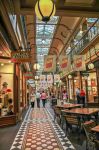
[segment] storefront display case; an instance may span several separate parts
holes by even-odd
[[[9,124],[13,124],[13,119],[12,120],[7,118],[14,118],[12,117],[13,115],[15,120],[14,110],[14,106],[13,89],[14,73],[14,65],[11,63],[7,63],[8,62],[4,63],[0,63],[0,126]]]

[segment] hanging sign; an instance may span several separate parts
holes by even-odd
[[[31,52],[29,51],[14,51],[16,52],[11,52],[11,59],[12,57],[11,61],[15,63],[27,62],[31,62]]]
[[[33,74],[30,72],[26,72],[24,75],[25,78],[33,78]]]
[[[47,72],[55,72],[56,70],[56,56],[54,55],[47,55],[49,56],[45,56],[44,59],[44,71]]]
[[[46,76],[44,75],[40,75],[40,82],[42,82],[46,81]]]
[[[53,76],[51,75],[47,75],[47,83],[53,83]]]
[[[62,70],[67,69],[68,65],[68,58],[65,56],[60,56],[59,58],[60,70],[60,71],[64,71]]]
[[[74,59],[74,70],[77,71],[81,71],[86,70],[85,62],[85,58],[84,55],[75,55],[73,59]]]
[[[54,82],[59,82],[60,80],[60,75],[58,74],[54,74]]]

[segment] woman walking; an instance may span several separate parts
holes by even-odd
[[[45,92],[43,91],[41,95],[42,103],[43,103],[43,107],[45,107],[46,99],[47,96]]]

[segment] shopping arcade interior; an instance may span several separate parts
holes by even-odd
[[[22,41],[27,48],[25,41],[26,41],[25,36],[22,36],[23,35],[25,35],[28,31],[27,39],[28,39],[27,44],[32,47],[32,53],[33,51],[32,60],[35,61],[31,63],[39,62],[41,69],[42,72],[43,62],[44,64],[43,59],[42,52],[43,54],[60,55],[57,53],[63,54],[63,55],[69,52],[72,46],[74,47],[77,44],[75,39],[79,40],[80,37],[81,40],[81,35],[79,36],[79,32],[82,34],[80,31],[82,31],[82,28],[80,27],[80,23],[85,23],[84,20],[84,19],[88,18],[90,19],[88,23],[88,29],[96,21],[95,30],[94,32],[94,27],[91,29],[93,29],[91,32],[94,34],[91,34],[91,38],[89,39],[93,39],[95,34],[96,36],[99,32],[99,30],[97,30],[99,21],[97,20],[98,16],[97,10],[94,14],[94,16],[93,15],[93,13],[90,13],[90,15],[86,13],[86,18],[82,18],[83,14],[84,13],[80,13],[81,16],[79,17],[76,11],[74,14],[70,15],[72,14],[69,15],[73,17],[67,17],[69,12],[67,14],[63,15],[63,12],[60,11],[61,17],[60,17],[58,9],[56,15],[56,16],[51,23],[53,24],[54,22],[54,25],[49,25],[49,27],[46,25],[40,25],[40,22],[38,22],[34,15],[30,16],[31,12],[33,15],[33,10],[31,11],[30,9],[28,12],[27,8],[25,11],[25,7],[31,7],[31,3],[33,2],[25,2],[21,1],[20,4],[21,5],[20,8],[22,9],[18,10],[19,6],[20,5],[16,4],[15,5],[14,13],[19,13],[23,15],[22,17],[20,20],[20,17],[18,15],[17,18],[18,23],[21,33],[22,39]],[[73,36],[74,44],[72,40],[71,40],[73,44],[69,45],[65,43],[67,43],[69,38],[73,39],[72,38],[72,36],[77,26],[78,26],[78,30],[76,34],[77,36],[74,38]],[[25,100],[26,101],[24,98],[25,92],[25,88],[24,86],[23,93],[19,95],[21,100],[21,95],[22,97],[22,101],[20,100],[20,106],[21,104],[24,108],[25,104]],[[9,35],[16,47],[15,49],[17,49],[19,48],[18,43],[16,40],[15,35]],[[22,77],[23,76],[20,71],[20,92],[23,87],[24,83]],[[20,22],[20,21],[22,18],[23,25],[24,26],[27,25],[26,26],[27,32],[26,32],[24,27],[24,31],[24,34],[22,33],[21,29]],[[77,80],[79,81],[79,79],[70,79],[72,89],[74,88],[73,85],[74,83],[76,88]],[[14,33],[13,32],[12,28],[10,28],[11,25],[9,24],[10,20],[7,23],[7,30],[11,32],[10,34]],[[27,62],[24,66],[22,63],[22,68],[24,71],[24,68],[31,68],[31,64],[30,66]],[[92,89],[95,94],[96,91],[97,81],[96,80]],[[95,70],[92,71],[95,73],[89,75],[89,76],[93,76],[92,79],[92,80],[96,79],[96,74]],[[3,16],[3,20],[6,24],[7,19],[4,14],[2,14]],[[9,9],[7,5],[3,5],[1,9],[3,13],[3,10],[5,6],[8,10]],[[5,56],[9,56],[9,53],[5,54],[5,51],[3,51],[3,52]],[[72,95],[71,99],[72,99],[75,93],[74,94],[72,90],[71,97]],[[86,25],[84,25],[84,29],[83,30],[86,31]],[[98,6],[97,3],[94,9],[98,10],[96,6]],[[40,39],[42,36],[43,33],[43,37],[40,42]],[[45,37],[46,33],[50,33],[47,36],[46,35]],[[63,89],[66,85],[63,84]],[[22,79],[23,84],[22,86],[21,81]],[[89,90],[90,88],[90,84],[92,83],[89,83]],[[26,21],[25,25],[24,24],[24,20]],[[48,37],[48,40],[46,39],[47,40],[44,39]],[[39,75],[39,72],[37,72],[37,75]],[[24,19],[24,16],[27,17]],[[93,20],[93,18],[90,17],[93,17],[95,18]],[[36,28],[35,25],[35,24],[37,24]],[[96,40],[98,41],[98,37]],[[19,43],[21,42],[19,39]],[[11,43],[10,41],[10,45],[11,47]],[[17,74],[19,75],[19,71]],[[98,94],[94,95],[94,96],[98,96],[96,95]],[[93,100],[93,96],[92,98],[91,100]],[[93,10],[92,8],[91,12]],[[65,50],[68,49],[68,51]],[[62,7],[60,4],[59,5]],[[65,27],[64,25],[65,22]],[[57,49],[56,47],[57,44]],[[50,46],[50,51],[49,49]],[[59,51],[60,51],[62,52],[58,52]],[[85,84],[87,83],[82,83]],[[89,92],[90,94],[90,89]],[[23,6],[23,10],[22,8]],[[74,17],[75,15],[75,19]],[[53,37],[53,41],[52,39]],[[37,48],[36,46],[37,44]]]

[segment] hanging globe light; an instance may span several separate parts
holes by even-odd
[[[72,75],[68,75],[68,78],[71,79],[72,79]]]
[[[40,65],[37,63],[35,63],[33,67],[35,70],[39,70],[40,69]]]
[[[93,63],[89,63],[88,66],[88,68],[91,69],[89,70],[94,69],[94,64]]]
[[[35,6],[35,12],[39,20],[46,22],[48,22],[53,15],[54,17],[56,10],[55,5],[52,0],[38,0]]]

